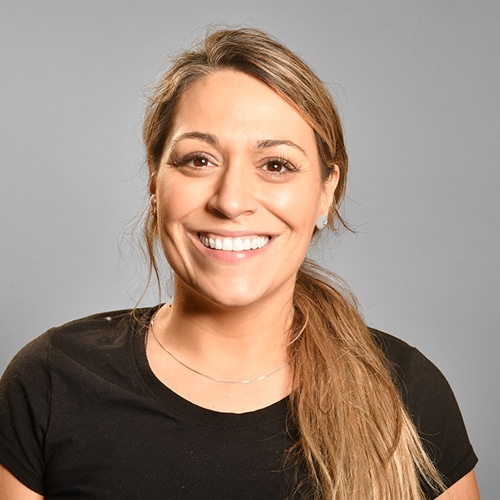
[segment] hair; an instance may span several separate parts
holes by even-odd
[[[351,499],[356,498],[415,500],[424,497],[422,487],[431,487],[436,493],[444,489],[438,473],[424,449],[416,429],[407,413],[399,393],[388,361],[361,316],[356,300],[337,278],[306,259],[298,272],[294,294],[294,316],[288,347],[293,373],[293,391],[291,395],[290,420],[298,430],[298,439],[283,459],[296,467],[297,491],[306,486],[309,498]],[[274,38],[257,29],[240,28],[220,30],[208,35],[199,45],[178,55],[150,95],[145,117],[143,136],[152,177],[158,169],[165,145],[168,139],[179,98],[197,80],[218,71],[227,69],[243,72],[265,83],[299,112],[315,131],[323,182],[327,180],[337,165],[340,174],[334,201],[329,211],[328,222],[331,229],[346,225],[338,211],[346,190],[348,161],[340,118],[327,88],[308,65]],[[149,275],[159,277],[155,248],[157,237],[156,218],[148,212],[144,230],[150,264]]]

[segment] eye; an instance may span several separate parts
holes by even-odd
[[[214,166],[215,162],[209,156],[204,153],[197,152],[193,152],[183,156],[179,156],[174,153],[169,160],[170,164],[178,168],[183,168],[187,167],[196,170],[203,170],[210,167]]]
[[[284,159],[280,158],[274,158],[265,162],[262,168],[263,170],[272,174],[280,175],[284,174],[288,172],[298,170],[290,162]]]
[[[211,164],[210,160],[205,156],[201,155],[199,155],[191,158],[186,161],[185,165],[190,165],[197,168],[202,168],[210,166]]]

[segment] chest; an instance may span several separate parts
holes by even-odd
[[[47,497],[58,496],[77,498],[197,498],[233,498],[237,499],[284,498],[291,487],[290,474],[285,472],[282,456],[293,441],[287,430],[285,414],[276,414],[250,421],[247,415],[222,415],[219,423],[213,411],[208,422],[203,420],[201,413],[190,415],[162,401],[96,380],[81,387],[69,399],[66,386],[54,388],[52,415],[46,436],[45,451]]]

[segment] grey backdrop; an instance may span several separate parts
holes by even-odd
[[[499,87],[500,3],[496,1],[430,0],[260,1],[209,0],[189,1],[4,0],[0,2],[1,140],[0,226],[1,232],[1,293],[0,372],[20,347],[49,327],[94,312],[133,305],[143,285],[140,255],[119,242],[126,226],[146,200],[140,128],[143,110],[143,90],[167,65],[167,56],[200,35],[204,26],[214,23],[244,24],[268,30],[300,54],[330,83],[344,120],[352,169],[346,217],[359,232],[319,244],[323,262],[350,282],[363,307],[368,322],[416,345],[441,367],[454,388],[480,460],[478,473],[484,499],[498,498],[499,433],[496,424],[499,402],[498,384],[500,268],[498,262],[500,194]]]

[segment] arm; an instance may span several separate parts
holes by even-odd
[[[30,489],[23,484],[2,465],[0,463],[0,500],[43,500],[43,496]]]
[[[471,471],[454,484],[435,500],[479,500],[480,496],[474,470]]]
[[[0,379],[0,500],[39,500],[44,497],[34,491],[43,491],[43,476],[44,472],[43,445],[50,407],[50,377],[48,365],[49,338],[46,334],[28,344],[14,357]]]

